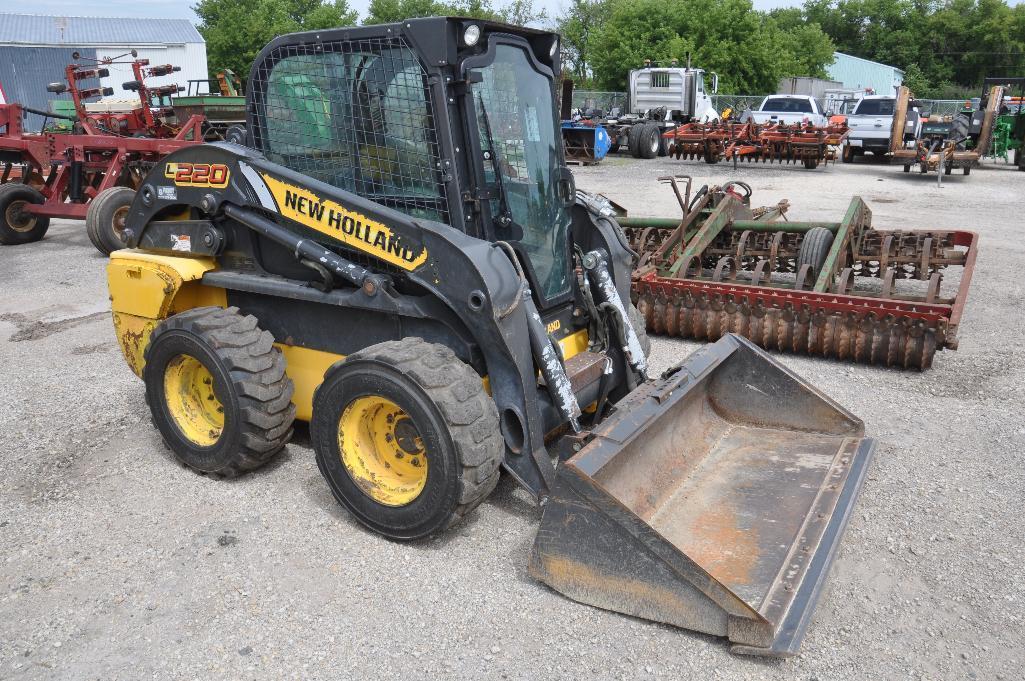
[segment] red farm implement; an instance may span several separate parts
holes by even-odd
[[[758,162],[803,163],[805,167],[811,169],[836,158],[836,149],[849,133],[844,123],[832,123],[825,127],[802,124],[760,124],[752,122],[727,121],[707,123],[687,123],[665,133],[669,156],[677,158],[702,159],[711,164],[724,160]]]
[[[675,178],[662,178],[673,183],[684,209],[684,219],[619,218],[632,244],[641,257],[634,274],[633,296],[650,332],[711,342],[730,332],[742,335],[764,348],[865,363],[923,370],[930,367],[936,350],[956,349],[958,327],[970,284],[977,251],[977,234],[965,231],[883,231],[871,227],[871,211],[859,197],[853,198],[843,218],[837,222],[785,221],[786,201],[772,208],[750,209],[750,190],[740,182],[704,189],[691,198],[689,177],[685,192],[679,192]],[[946,271],[957,277],[949,292],[943,284]]]
[[[99,251],[106,253],[122,247],[121,234],[128,207],[147,172],[166,155],[176,150],[202,141],[202,117],[194,117],[179,129],[175,137],[166,139],[102,134],[27,133],[23,129],[24,108],[16,104],[0,105],[0,177],[6,182],[0,186],[0,244],[12,245],[37,241],[45,235],[51,218],[86,219],[89,238]],[[14,182],[14,167],[19,167],[18,180]]]
[[[31,109],[15,104],[0,104],[0,244],[11,245],[35,242],[45,235],[51,218],[86,219],[88,238],[104,254],[122,247],[121,233],[127,210],[144,176],[160,159],[177,149],[203,141],[204,116],[192,116],[180,127],[171,108],[153,104],[184,90],[176,84],[151,87],[146,84],[146,78],[168,75],[180,69],[170,65],[151,66],[133,51],[131,62],[119,62],[116,57],[82,65],[78,52],[72,55],[76,62],[65,67],[65,82],[50,84],[46,90],[56,94],[69,94],[74,105],[74,118]],[[111,87],[83,87],[83,81],[109,77],[109,64],[131,64],[135,79],[124,84],[124,89],[137,93],[138,101],[109,107],[87,106],[85,99],[114,94]],[[23,122],[26,111],[46,117],[73,120],[72,132],[48,131],[37,133],[24,131]]]

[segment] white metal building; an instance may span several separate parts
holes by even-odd
[[[46,84],[63,80],[66,65],[73,62],[72,53],[78,50],[83,58],[99,59],[121,55],[135,48],[141,58],[148,58],[152,65],[170,64],[180,66],[182,70],[169,76],[148,79],[147,83],[157,85],[176,83],[186,88],[189,80],[206,80],[208,76],[205,40],[188,20],[163,19],[84,17],[0,13],[0,86],[7,100],[45,111],[54,96],[46,91]],[[130,65],[112,65],[107,67],[111,73],[100,82],[86,80],[85,87],[110,87],[114,89],[114,98],[132,97],[122,89],[122,84],[134,79]],[[30,117],[25,126],[30,129],[41,124],[42,118]]]

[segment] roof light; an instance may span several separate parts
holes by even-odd
[[[479,26],[480,25],[472,24],[467,26],[464,32],[463,37],[464,44],[469,47],[471,47],[477,44],[481,36],[481,30]]]

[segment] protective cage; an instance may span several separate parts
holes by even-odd
[[[278,45],[256,63],[251,80],[251,116],[256,145],[270,161],[414,217],[449,223],[449,208],[444,183],[433,105],[428,87],[428,75],[419,58],[402,36]]]

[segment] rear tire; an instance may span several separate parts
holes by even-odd
[[[372,345],[333,365],[315,394],[310,432],[318,464],[336,499],[363,525],[389,538],[400,540],[420,539],[448,528],[480,504],[496,486],[505,451],[496,405],[483,389],[481,377],[446,346],[411,337]]]
[[[636,158],[642,158],[640,147],[641,143],[640,141],[641,133],[645,126],[645,123],[636,123],[631,125],[627,135],[628,143],[628,148],[631,154]]]
[[[99,193],[88,206],[86,218],[86,229],[91,242],[103,255],[108,255],[112,252],[127,247],[123,237],[128,212],[136,194],[135,190],[127,187],[111,187]]]
[[[19,245],[41,240],[48,229],[50,218],[29,215],[23,212],[23,208],[28,204],[41,205],[46,204],[46,199],[41,192],[33,187],[21,183],[16,182],[0,185],[0,245]]]
[[[167,318],[154,329],[146,349],[143,373],[147,400],[153,419],[165,442],[180,462],[197,471],[223,477],[231,477],[262,466],[281,450],[291,438],[295,407],[292,403],[293,381],[285,374],[285,360],[269,332],[260,329],[254,316],[240,314],[237,308],[202,307],[189,310]]]
[[[660,145],[659,126],[654,123],[650,122],[642,124],[638,139],[640,157],[646,159],[652,159],[658,156]]]
[[[801,242],[796,265],[796,269],[799,273],[803,265],[808,264],[810,267],[812,279],[816,281],[821,271],[834,239],[833,232],[823,227],[817,227],[808,231]]]
[[[659,142],[657,157],[666,157],[668,154],[668,143],[666,138],[662,136],[664,132],[668,132],[668,129],[664,130],[662,128],[658,128]]]

